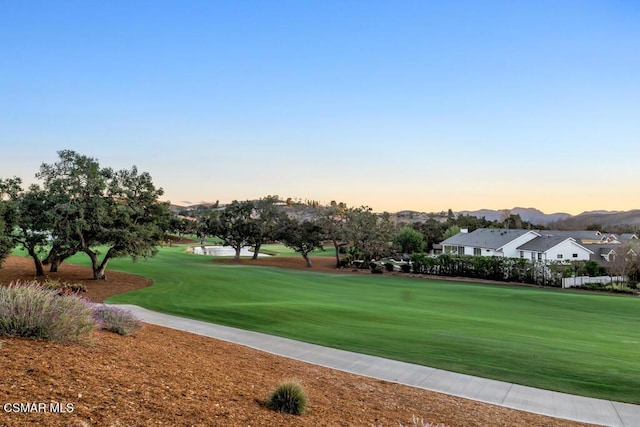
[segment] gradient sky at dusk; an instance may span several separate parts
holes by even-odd
[[[82,1],[3,1],[0,10],[0,178],[18,175],[29,182],[42,162],[54,163],[57,150],[70,149],[98,158],[103,165],[120,169],[134,165],[150,174],[173,203],[257,198],[269,194],[328,202],[332,200],[373,207],[377,211],[537,207],[548,213],[562,211],[575,214],[593,209],[626,210],[640,208],[640,1],[227,1]]]

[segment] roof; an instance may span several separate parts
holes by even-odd
[[[598,262],[601,265],[608,265],[606,257],[612,252],[617,255],[616,251],[623,247],[620,243],[605,243],[601,244],[588,245],[593,250],[594,254],[590,255],[590,260]]]
[[[519,237],[531,232],[536,233],[534,230],[512,229],[496,229],[480,228],[470,233],[459,233],[441,242],[442,245],[474,247],[492,249],[496,250],[500,248]]]
[[[519,250],[526,250],[538,252],[545,252],[554,247],[566,241],[568,241],[573,244],[585,250],[586,252],[593,253],[591,250],[577,243],[575,239],[571,237],[559,236],[540,236],[535,238],[530,241],[525,243],[517,248]]]
[[[619,235],[619,239],[624,240],[638,239],[638,236],[634,233],[624,233]]]
[[[540,235],[546,236],[571,237],[578,241],[603,241],[607,237],[598,231],[582,230],[537,230]]]
[[[613,247],[599,247],[599,254],[602,255],[610,254],[612,251],[614,254],[616,253]]]
[[[527,250],[539,252],[544,252],[550,249],[567,240],[571,240],[575,242],[574,238],[562,236],[539,236],[530,241],[525,243],[516,249],[523,250]]]

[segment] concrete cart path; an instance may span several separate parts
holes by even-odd
[[[338,370],[447,394],[506,407],[559,418],[605,426],[640,427],[640,406],[555,392],[451,372],[433,368],[315,345],[280,337],[155,312],[133,305],[117,305],[123,308],[129,310],[145,322],[206,336],[242,345],[274,354]]]

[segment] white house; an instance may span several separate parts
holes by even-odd
[[[462,232],[445,240],[441,243],[443,247],[443,253],[453,253],[463,255],[488,256],[497,256],[517,258],[525,258],[537,261],[567,261],[588,260],[595,253],[581,244],[574,238],[566,235],[554,236],[546,234],[542,235],[541,231],[514,229],[493,229],[481,228],[469,233]]]
[[[556,236],[539,236],[518,247],[520,258],[525,258],[537,261],[558,261],[562,262],[567,261],[574,261],[589,260],[594,253],[593,251],[580,244],[572,237]]]
[[[488,256],[519,257],[519,246],[541,235],[534,230],[506,229],[496,229],[480,228],[470,233],[461,232],[441,242],[443,249],[443,253],[453,253],[463,255]]]

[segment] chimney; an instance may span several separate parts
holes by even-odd
[[[460,233],[468,233],[468,228],[461,228],[460,231]]]

